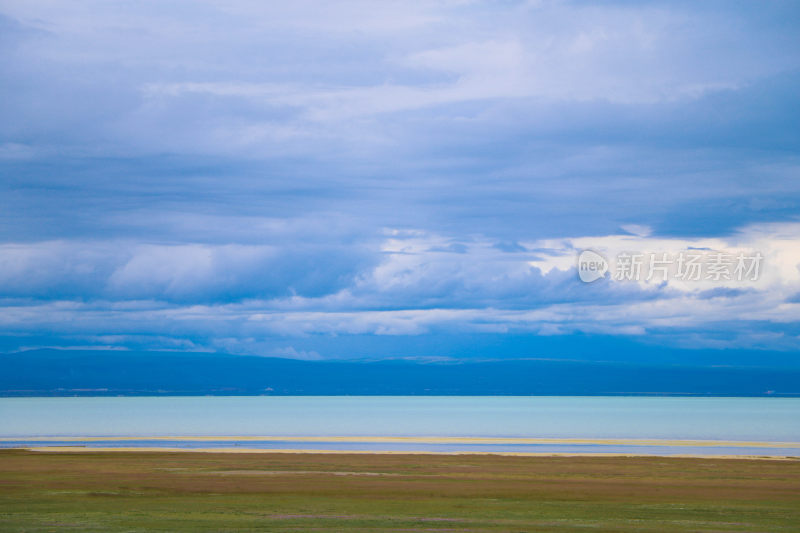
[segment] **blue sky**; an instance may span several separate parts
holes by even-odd
[[[72,2],[4,0],[0,10],[0,351],[45,347],[210,351],[305,358],[374,357],[507,357],[624,358],[642,361],[666,351],[685,363],[713,349],[722,363],[733,350],[751,350],[750,363],[769,352],[794,362],[800,341],[800,11],[797,2],[459,1],[405,2]],[[584,285],[576,277],[576,253],[588,247],[612,257],[621,251],[746,250],[764,254],[763,275],[751,283],[598,282]]]

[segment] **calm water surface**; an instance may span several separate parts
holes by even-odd
[[[288,436],[422,436],[511,437],[748,440],[779,442],[800,442],[800,399],[770,398],[584,397],[276,397],[123,397],[59,398],[0,398],[0,437],[75,436]]]

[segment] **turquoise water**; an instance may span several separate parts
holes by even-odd
[[[214,436],[413,436],[583,438],[730,440],[773,442],[800,442],[800,399],[768,398],[586,397],[276,397],[172,397],[0,398],[0,437],[26,439],[43,436],[123,436],[128,437],[205,435]]]

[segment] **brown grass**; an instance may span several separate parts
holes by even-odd
[[[800,530],[800,461],[642,457],[540,457],[349,454],[244,454],[142,453],[130,452],[39,453],[7,450],[0,452],[0,529],[35,531],[44,523],[76,523],[86,519],[103,531],[129,528],[137,512],[149,530],[178,530],[188,523],[191,530],[219,527],[219,515],[232,523],[248,518],[235,529],[298,528],[305,530],[341,522],[338,530],[389,530],[420,527],[497,530],[509,527],[564,530],[581,524],[613,530],[635,529],[674,530]]]

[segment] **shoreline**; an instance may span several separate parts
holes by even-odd
[[[358,455],[422,455],[445,456],[467,456],[471,455],[521,457],[579,457],[583,458],[596,457],[641,458],[645,457],[660,458],[758,460],[773,461],[800,461],[800,457],[792,456],[741,455],[721,454],[681,454],[578,452],[525,452],[459,451],[376,450],[294,449],[230,448],[189,448],[167,447],[92,447],[70,446],[43,446],[37,447],[5,448],[5,450],[20,450],[38,453],[83,453],[134,452],[151,453],[254,454],[271,454]]]
[[[40,436],[0,437],[0,442],[15,442],[19,441],[32,442],[115,442],[138,441],[221,442],[313,442],[423,444],[507,444],[594,445],[651,446],[697,447],[800,448],[800,442],[740,441],[718,440],[650,439],[622,439],[558,438],[494,437],[428,437],[420,436],[410,437],[362,436],[224,436],[202,435],[197,436]]]

